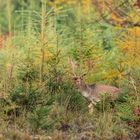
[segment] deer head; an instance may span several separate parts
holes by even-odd
[[[84,85],[85,85],[84,78],[85,75],[86,77],[86,74],[84,74],[80,76],[73,76],[72,79],[73,80],[75,85],[79,88]]]
[[[88,67],[87,73],[86,71],[84,74],[77,75],[76,72],[77,67],[76,62],[69,58],[69,62],[71,67],[71,71],[72,77],[71,75],[73,82],[74,80],[74,84],[75,84],[77,88],[81,88],[81,87],[85,86],[84,78],[88,73],[90,71],[91,67]]]

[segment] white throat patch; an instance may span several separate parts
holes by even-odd
[[[88,93],[84,91],[83,90],[82,95],[85,97],[89,97],[89,93]]]

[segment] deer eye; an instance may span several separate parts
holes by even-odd
[[[77,80],[77,77],[73,77],[73,80]]]

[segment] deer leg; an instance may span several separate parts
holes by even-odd
[[[99,100],[97,101],[93,101],[93,99],[89,105],[88,104],[89,113],[92,114],[93,112],[93,105],[94,105],[98,104],[96,103],[99,102]]]
[[[89,113],[92,114],[93,112],[93,103],[92,102],[88,105]]]
[[[96,101],[92,101],[92,104],[95,105],[98,103]]]

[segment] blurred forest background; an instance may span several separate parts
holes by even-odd
[[[0,0],[0,139],[3,140],[90,140],[139,140],[140,136],[140,0]],[[108,99],[103,100],[96,106],[92,115],[88,113],[87,103],[74,86],[71,79],[71,65],[68,60],[71,58],[79,65],[75,73],[80,74],[86,71],[90,70],[85,79],[87,83],[94,83],[98,82],[113,85],[123,89],[123,93],[115,102],[113,107]]]

